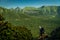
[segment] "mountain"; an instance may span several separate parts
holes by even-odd
[[[43,6],[39,8],[27,7],[23,9],[25,13],[26,13],[33,16],[42,16],[40,15],[44,16],[42,15],[47,16],[56,16],[60,15],[60,6]]]
[[[19,26],[24,26],[28,28],[30,30],[31,30],[32,33],[34,37],[37,37],[39,34],[39,26],[43,26],[45,29],[46,33],[50,34],[51,31],[57,27],[60,26],[60,6],[43,6],[39,8],[31,7],[26,7],[22,9],[18,7],[14,9],[13,8],[9,9],[2,7],[0,7],[0,14],[4,14],[3,15],[6,20],[7,21],[11,23],[16,26],[16,25]]]

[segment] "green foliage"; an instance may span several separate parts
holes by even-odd
[[[32,35],[31,32],[27,29],[23,27],[12,27],[11,26],[9,27],[9,25],[8,24],[3,24],[2,26],[0,26],[0,40],[32,40]],[[4,26],[3,25],[4,25]]]
[[[17,30],[13,30],[11,26],[11,28],[4,24],[4,26],[0,26],[0,40],[32,40],[32,36],[28,29],[24,28],[20,28],[22,27],[18,28],[16,27]],[[2,28],[1,29],[1,27],[2,27]]]
[[[17,33],[18,31],[18,36],[20,40],[34,40],[31,38],[33,38],[31,33],[30,30],[26,29],[28,28],[18,26],[16,27],[17,26],[13,27],[14,31],[15,29]]]
[[[5,23],[2,24],[4,25],[0,25],[0,40],[19,40],[18,35],[15,33],[18,33],[14,31],[16,30],[12,30],[9,26],[10,25],[6,25],[9,24],[5,22]]]
[[[0,16],[0,21],[3,21],[4,19],[1,14]]]

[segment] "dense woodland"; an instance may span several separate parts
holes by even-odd
[[[10,8],[9,10],[8,8],[0,7],[0,30],[1,32],[0,32],[0,40],[5,40],[5,39],[8,40],[9,39],[9,40],[33,40],[34,38],[38,38],[39,35],[39,26],[41,26],[44,27],[46,34],[47,34],[51,37],[48,38],[49,40],[53,40],[54,39],[56,40],[58,38],[58,40],[59,40],[60,37],[59,34],[60,35],[60,30],[59,30],[59,27],[60,27],[60,6],[42,6],[43,7],[35,8],[35,7],[26,7],[22,9],[18,7],[15,8]],[[52,37],[56,36],[56,39]],[[58,28],[56,29],[56,28]],[[56,31],[57,30],[57,31]],[[58,32],[57,31],[58,31]],[[57,32],[57,33],[56,32]],[[55,33],[56,33],[56,34]],[[6,36],[6,37],[5,37]]]

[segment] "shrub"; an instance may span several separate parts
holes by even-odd
[[[51,37],[47,40],[60,40],[60,27],[57,28],[51,32]]]
[[[30,31],[29,29],[28,31],[28,29],[24,27],[17,26],[12,28],[17,31],[15,32],[18,32],[18,36],[20,39],[21,40],[32,40],[32,35]]]

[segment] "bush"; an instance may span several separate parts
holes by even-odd
[[[60,27],[57,28],[51,32],[51,37],[47,40],[60,40]]]
[[[34,40],[32,39],[32,35],[30,31],[29,29],[28,31],[28,29],[24,27],[17,26],[12,28],[17,31],[15,32],[18,32],[18,36],[20,39],[21,40]]]
[[[0,24],[0,40],[18,40],[18,35],[16,34],[17,32],[16,31],[11,29],[11,26],[10,28],[7,22],[4,22],[4,24],[3,22],[1,26]]]

